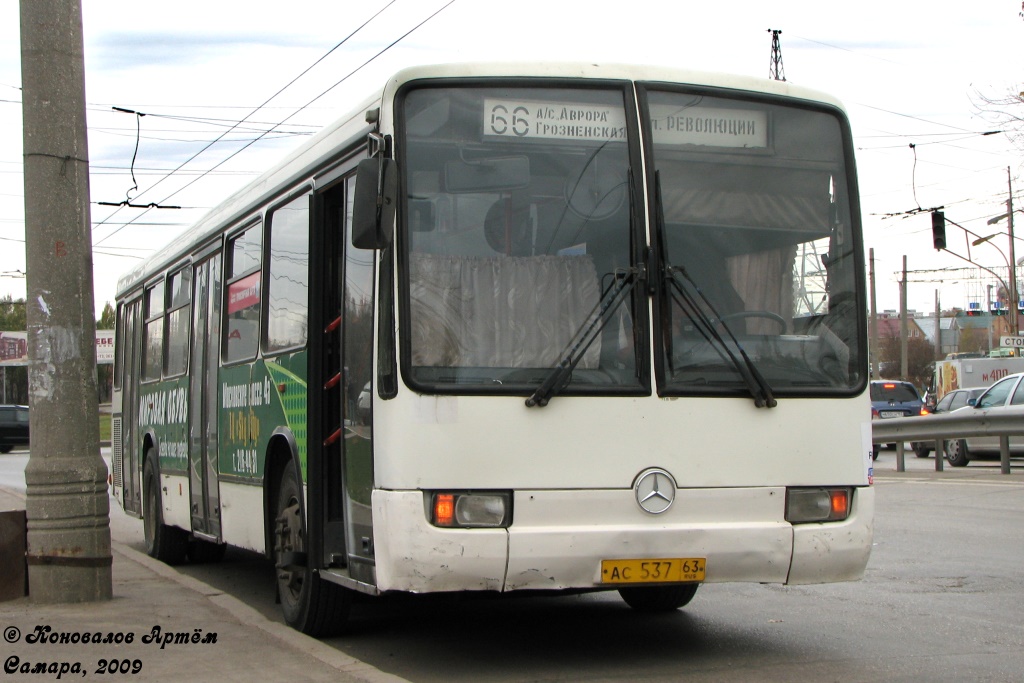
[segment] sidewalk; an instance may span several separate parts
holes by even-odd
[[[280,623],[267,620],[262,614],[233,597],[189,577],[114,540],[112,544],[113,600],[71,604],[38,604],[28,597],[0,603],[0,628],[3,632],[4,681],[110,678],[109,674],[141,681],[209,681],[250,683],[255,680],[400,683],[403,679],[381,671]],[[0,486],[0,510],[20,510],[26,507],[23,494]],[[188,637],[186,643],[161,645],[152,638],[157,627],[161,642],[169,633]],[[39,627],[50,628],[49,634],[63,634],[42,645],[34,635]],[[46,675],[20,673],[27,662],[32,667],[43,665]],[[199,641],[208,638],[216,642],[192,643],[194,634]]]

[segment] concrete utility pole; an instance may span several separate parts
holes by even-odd
[[[1011,169],[1007,166],[1008,190],[1007,210],[1009,241],[1009,290],[1008,295],[1010,302],[1009,319],[1011,328],[1010,335],[1019,335],[1019,319],[1018,314],[1019,294],[1017,288],[1017,278],[1015,254],[1014,215],[1012,196],[1012,184]]]
[[[879,360],[880,353],[877,320],[876,297],[876,289],[874,255],[873,248],[869,248],[869,255],[870,302],[870,310],[869,331],[870,335],[869,348],[869,361],[870,379],[879,379],[881,375]]]
[[[30,456],[26,469],[29,585],[31,599],[44,603],[93,601],[112,597],[112,587],[107,470],[99,452],[98,410],[95,375],[95,331],[88,176],[81,0],[22,0],[20,6],[23,104],[28,343],[29,347]]]
[[[908,342],[907,299],[907,256],[903,255],[903,264],[902,277],[900,287],[900,338],[901,360],[900,378],[906,380],[909,374],[908,367]]]

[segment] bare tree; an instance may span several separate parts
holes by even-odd
[[[971,101],[979,116],[998,127],[1018,149],[1024,150],[1024,92],[1019,84],[1008,85],[1002,94],[988,94],[976,89],[971,96]]]
[[[928,385],[930,381],[934,359],[934,348],[924,337],[915,337],[908,339],[908,374],[905,378],[900,376],[901,354],[899,337],[888,337],[881,340],[881,368],[882,376],[888,378],[897,378],[909,381],[920,388]]]

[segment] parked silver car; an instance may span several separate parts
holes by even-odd
[[[950,412],[972,406],[978,397],[985,392],[986,387],[979,388],[957,389],[947,392],[937,403],[932,410],[933,415]],[[928,457],[934,446],[934,442],[913,442],[912,447],[917,457],[922,458]]]
[[[1012,406],[1024,406],[1024,373],[1016,373],[999,380],[981,394],[973,403],[973,409],[986,411],[977,413],[980,420],[988,413],[1005,410]],[[945,447],[947,460],[951,465],[959,467],[966,466],[972,457],[983,454],[990,455],[999,455],[999,437],[993,436],[973,437],[947,441]],[[1009,439],[1011,455],[1018,456],[1024,455],[1024,437],[1012,435]]]

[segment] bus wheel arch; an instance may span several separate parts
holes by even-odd
[[[144,441],[143,447],[144,459],[142,484],[144,497],[143,520],[146,550],[148,555],[170,565],[183,564],[186,559],[190,534],[182,529],[165,524],[163,519],[158,457],[155,443],[148,436]]]
[[[267,558],[274,559],[275,536],[275,520],[281,480],[287,468],[296,468],[298,460],[294,441],[285,435],[279,434],[274,434],[268,443],[264,460],[264,489],[263,493],[265,517],[264,522],[264,538]]]
[[[352,601],[351,593],[342,587],[321,579],[309,563],[305,518],[303,511],[302,483],[298,468],[294,461],[288,460],[283,463],[273,462],[282,465],[277,469],[276,492],[273,496],[273,541],[270,547],[275,566],[277,594],[286,622],[295,629],[312,636],[325,636],[335,634],[342,630],[347,621]]]

